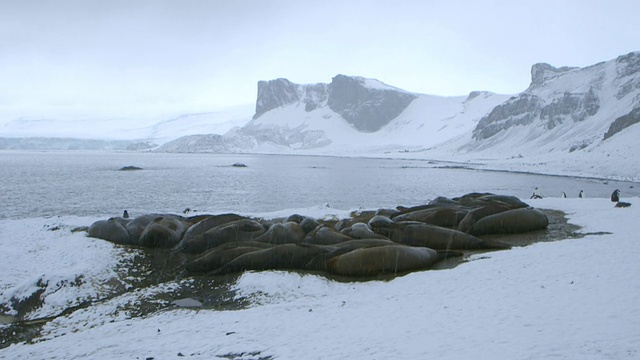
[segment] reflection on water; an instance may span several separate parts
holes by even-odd
[[[359,208],[371,209],[422,204],[437,196],[455,197],[470,192],[489,192],[514,195],[527,200],[535,187],[539,187],[542,195],[557,197],[564,191],[570,197],[577,197],[580,190],[584,190],[587,197],[608,197],[615,188],[622,189],[622,196],[636,196],[640,193],[633,183],[564,177],[439,168],[437,164],[428,161],[269,155],[206,154],[172,154],[105,152],[34,152],[2,151],[0,155],[0,174],[2,181],[0,219],[66,215],[121,215],[125,208],[133,215],[154,212],[180,212],[186,208],[214,213],[230,211],[248,214],[324,205],[343,210]],[[143,169],[135,171],[119,171],[123,166],[136,166]],[[235,162],[241,162],[248,167],[232,167]]]

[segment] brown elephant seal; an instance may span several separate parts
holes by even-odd
[[[308,244],[285,244],[246,253],[237,257],[210,274],[215,275],[221,275],[246,271],[251,270],[255,271],[272,270],[304,270],[307,263],[320,254],[329,251],[327,247]]]
[[[439,196],[429,202],[428,205],[434,206],[453,205],[458,205],[460,204],[456,201],[447,197]]]
[[[394,223],[395,222],[388,217],[380,215],[376,215],[370,219],[367,224],[369,225],[369,226],[374,232],[379,233],[379,231],[377,230],[384,229],[388,229],[392,227]]]
[[[343,242],[345,241],[352,240],[352,238],[337,231],[332,228],[322,225],[317,227],[309,233],[308,233],[304,239],[304,243],[320,245],[331,245]]]
[[[400,244],[419,247],[426,247],[438,250],[460,250],[475,249],[498,248],[509,248],[509,245],[487,240],[486,241],[469,234],[455,230],[417,222],[402,222],[395,224],[388,236],[393,241]]]
[[[182,240],[175,248],[176,251],[194,254],[201,253],[215,247],[228,242],[238,242],[249,241],[265,232],[264,226],[255,220],[246,218],[239,218],[241,219],[225,222],[206,231],[200,236],[191,236]]]
[[[139,239],[139,243],[141,246],[154,248],[166,248],[173,247],[179,243],[187,229],[187,225],[180,217],[168,215],[158,217],[146,226]]]
[[[338,232],[342,231],[344,229],[349,227],[357,221],[352,218],[347,218],[345,219],[341,219],[336,222],[333,227],[334,230]]]
[[[524,208],[530,207],[530,205],[522,201],[518,198],[514,196],[506,195],[501,195],[492,194],[479,197],[478,200],[488,202],[499,202],[504,203],[508,205],[513,209]]]
[[[400,212],[399,211],[395,209],[391,209],[383,208],[382,209],[378,209],[374,214],[374,216],[384,216],[390,218],[398,214]]]
[[[319,224],[317,220],[315,218],[311,217],[304,217],[304,219],[303,220],[299,222],[300,228],[301,227],[305,234],[307,234],[316,228]]]
[[[500,202],[509,205],[513,209],[529,207],[529,205],[518,198],[514,196],[506,195],[498,195],[490,193],[470,193],[458,198],[454,198],[460,205],[469,207],[484,206],[490,203]]]
[[[535,208],[518,208],[487,216],[477,221],[468,229],[468,233],[477,236],[488,234],[507,234],[522,233],[537,230],[546,229],[549,223],[545,213]]]
[[[232,242],[240,242],[252,240],[266,232],[266,228],[258,221],[251,219],[242,219],[233,221],[220,225],[209,230],[204,233],[202,246],[198,252],[202,252],[209,249],[214,248],[222,244]]]
[[[250,246],[239,246],[228,248],[223,248],[222,246],[217,248],[211,249],[192,261],[185,264],[185,270],[191,273],[206,273],[217,269],[223,266],[239,256],[251,252],[264,249],[263,248]]]
[[[145,228],[157,218],[163,216],[162,214],[145,214],[143,215],[137,216],[128,222],[125,227],[129,233],[130,237],[129,243],[133,245],[140,245],[140,235],[144,232]]]
[[[472,193],[468,193],[461,196],[452,198],[452,200],[462,205],[473,204],[474,201],[479,198],[484,196],[491,195],[495,195],[491,193],[484,193],[474,192]]]
[[[458,206],[449,205],[443,206],[431,207],[403,213],[392,218],[394,222],[411,221],[417,221],[433,225],[452,228],[455,227],[457,228],[460,222],[468,213],[468,209]]]
[[[121,218],[111,218],[107,220],[100,220],[91,224],[88,230],[88,236],[105,240],[118,244],[130,244],[130,237],[125,225],[128,221]]]
[[[373,239],[377,238],[382,239],[387,239],[385,236],[375,233],[367,224],[360,222],[353,224],[349,227],[343,229],[339,232],[353,239]]]
[[[384,246],[360,248],[332,258],[327,261],[327,271],[333,274],[345,276],[374,276],[382,274],[395,274],[418,270],[423,270],[431,268],[434,264],[443,259],[443,255],[432,249],[421,247],[416,247],[400,245],[390,245]]]
[[[301,226],[295,222],[287,222],[283,223],[275,223],[269,227],[267,231],[253,240],[267,243],[275,245],[279,245],[291,243],[301,243],[305,237],[305,234]]]
[[[299,214],[292,214],[284,221],[287,222],[295,222],[299,224],[304,220],[304,216],[303,216]]]
[[[457,229],[463,232],[467,232],[470,227],[476,222],[484,217],[500,213],[511,209],[510,205],[500,202],[490,203],[484,206],[478,207],[470,210],[460,222]]]
[[[182,252],[193,253],[202,252],[200,251],[192,251],[193,248],[203,248],[204,238],[205,232],[221,225],[246,218],[242,216],[231,212],[226,214],[214,215],[209,215],[204,218],[195,218],[199,221],[190,221],[193,219],[188,217],[187,221],[196,222],[188,228],[179,244],[176,246],[176,250]]]
[[[306,264],[306,270],[321,271],[327,271],[327,261],[331,258],[360,248],[382,246],[395,245],[397,244],[389,240],[381,239],[355,239],[332,245],[327,245],[326,247],[329,251],[318,255]]]

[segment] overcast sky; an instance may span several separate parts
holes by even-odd
[[[261,0],[89,1],[1,0],[0,5],[0,121],[22,116],[64,117],[93,116],[148,116],[166,113],[210,111],[233,105],[255,103],[258,81],[284,77],[296,83],[327,83],[337,74],[355,75],[373,78],[408,91],[444,96],[465,95],[474,90],[485,90],[512,95],[525,90],[530,81],[530,66],[539,61],[557,66],[586,66],[640,49],[640,0],[465,1],[451,0],[382,1],[332,0]]]

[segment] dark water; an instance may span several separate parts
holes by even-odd
[[[402,160],[266,155],[171,154],[111,152],[46,152],[4,151],[0,154],[0,176],[2,180],[0,196],[0,219],[37,217],[61,215],[119,215],[127,208],[132,215],[153,212],[181,212],[186,208],[213,213],[231,211],[248,214],[325,205],[342,210],[359,208],[368,209],[422,204],[437,196],[455,197],[470,192],[489,192],[512,195],[527,199],[537,185],[543,195],[557,197],[564,191],[570,197],[577,197],[579,190],[584,190],[587,197],[608,197],[615,188],[621,189],[623,196],[639,196],[640,187],[633,183],[564,177],[442,168],[442,164],[418,160]],[[136,171],[119,171],[123,166],[136,166],[143,169]],[[244,163],[248,167],[231,167],[236,162]]]

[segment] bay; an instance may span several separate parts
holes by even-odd
[[[488,192],[518,196],[524,200],[529,199],[535,187],[539,187],[543,196],[558,197],[563,191],[570,197],[576,197],[581,189],[587,196],[608,198],[614,189],[621,188],[623,197],[638,196],[640,192],[634,183],[608,180],[485,171],[457,168],[447,168],[445,163],[421,160],[237,154],[198,154],[62,151],[1,151],[0,156],[0,175],[2,179],[0,198],[0,219],[43,217],[66,215],[89,216],[120,216],[125,208],[133,216],[145,213],[179,213],[188,208],[197,212],[217,213],[228,212],[251,214],[322,206],[341,210],[391,208],[399,205],[408,206],[423,204],[438,196],[455,197],[471,192]],[[142,170],[120,171],[124,166],[136,166]],[[247,167],[233,167],[233,163],[242,163]]]

